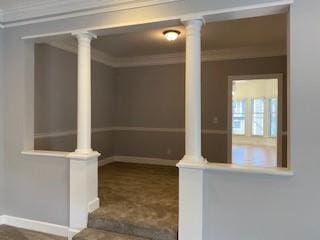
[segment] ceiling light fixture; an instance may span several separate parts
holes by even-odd
[[[177,39],[180,34],[180,31],[174,30],[166,30],[168,31],[164,31],[163,34],[166,38],[168,41],[173,41]]]

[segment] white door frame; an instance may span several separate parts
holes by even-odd
[[[228,102],[227,100],[228,105],[227,110],[228,110],[227,119],[227,129],[228,133],[227,140],[227,162],[232,164],[232,84],[234,80],[253,80],[274,79],[278,79],[278,118],[277,145],[277,166],[282,168],[283,162],[283,156],[282,152],[283,146],[282,131],[283,127],[282,126],[283,114],[279,114],[282,113],[283,105],[283,73],[276,73],[274,74],[269,74],[247,75],[233,75],[228,77]]]

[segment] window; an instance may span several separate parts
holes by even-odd
[[[232,120],[232,133],[235,135],[244,135],[245,133],[245,126],[246,114],[246,110],[245,106],[246,102],[245,100],[234,100],[232,106],[232,116],[233,114]]]
[[[272,137],[277,137],[277,107],[278,103],[277,102],[277,98],[271,98],[269,101],[269,136]]]
[[[253,99],[252,104],[252,135],[257,136],[263,136],[264,134],[264,99],[260,99],[262,98],[258,99]]]

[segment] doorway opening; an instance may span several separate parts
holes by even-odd
[[[282,74],[270,74],[272,75],[245,76],[229,77],[229,99],[228,103],[229,107],[229,160],[232,164],[255,167],[283,167],[282,133],[283,111],[282,107],[283,93],[283,79]]]
[[[178,227],[178,187],[179,183],[178,170],[173,167],[184,154],[184,144],[185,132],[184,128],[185,56],[185,32],[180,23],[161,27],[144,26],[140,29],[115,29],[111,32],[100,30],[98,39],[92,40],[92,147],[101,153],[98,184],[99,190],[100,208],[89,215],[88,228],[149,238],[156,234],[163,239],[177,239]],[[227,107],[225,103],[227,89],[226,78],[231,73],[251,74],[251,72],[265,72],[265,67],[261,70],[259,66],[268,66],[276,72],[284,72],[285,58],[281,47],[277,54],[270,56],[269,48],[263,41],[267,38],[256,31],[267,24],[271,30],[274,25],[284,26],[285,15],[277,15],[221,22],[208,23],[203,30],[202,66],[203,66],[202,88],[204,112],[203,145],[203,153],[209,162],[226,162],[226,143],[225,119]],[[76,142],[75,119],[76,113],[68,110],[70,105],[75,105],[77,96],[76,61],[77,46],[74,38],[70,36],[60,41],[56,40],[40,45],[36,57],[37,68],[36,75],[36,124],[35,145],[36,149],[74,151]],[[276,79],[280,85],[282,76],[242,76],[231,80],[230,102],[232,102],[232,83]],[[180,31],[180,35],[176,42],[167,41],[163,34],[168,28]],[[270,43],[276,42],[269,32],[264,34],[271,38]],[[240,34],[236,29],[241,29],[241,35],[247,39],[236,38]],[[51,83],[60,91],[52,91]],[[232,27],[234,31],[222,31]],[[276,157],[276,162],[281,161],[281,157]],[[259,125],[254,131],[259,133]],[[218,31],[221,35],[211,34]],[[277,143],[276,152],[280,149]],[[62,73],[57,78],[57,72]],[[219,103],[214,106],[210,103]],[[256,38],[252,41],[254,33]]]

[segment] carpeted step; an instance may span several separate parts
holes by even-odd
[[[73,240],[149,240],[149,239],[131,236],[129,235],[121,234],[99,230],[87,228],[88,229],[85,229],[73,237]]]
[[[99,169],[99,196],[101,205],[99,209],[89,215],[88,224],[88,228],[97,229],[140,237],[153,240],[178,240],[178,169],[174,167],[137,164],[119,163],[112,163]]]
[[[120,204],[111,204],[107,207],[101,208],[89,215],[88,227],[91,228],[135,236],[142,237],[153,240],[178,240],[178,234],[177,215],[172,211],[166,211],[162,208],[159,209],[132,205]]]

